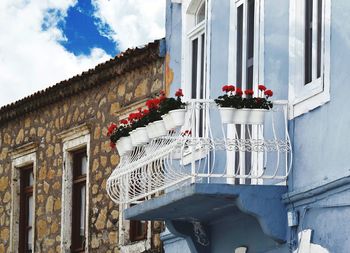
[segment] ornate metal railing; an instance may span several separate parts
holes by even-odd
[[[111,175],[107,182],[107,190],[110,197],[117,203],[125,203],[136,202],[163,192],[177,189],[183,185],[196,182],[205,183],[250,184],[260,185],[265,184],[285,184],[291,167],[292,151],[288,132],[287,101],[274,101],[274,108],[265,113],[264,124],[222,124],[217,105],[211,100],[189,100],[184,125],[169,131],[167,135],[153,139],[147,144],[134,148],[134,150],[123,155],[120,162]]]

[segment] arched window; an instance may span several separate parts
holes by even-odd
[[[199,1],[193,0],[190,4],[187,12],[188,18],[187,34],[189,54],[185,55],[187,62],[189,66],[186,71],[188,71],[186,81],[186,85],[190,84],[191,88],[190,89],[191,98],[195,98],[199,99],[207,97],[206,96],[205,68],[206,58],[206,0]]]

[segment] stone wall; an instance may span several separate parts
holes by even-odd
[[[1,124],[0,129],[0,253],[9,252],[10,236],[11,202],[11,151],[15,148],[30,142],[37,143],[36,189],[35,232],[35,252],[60,252],[61,216],[62,177],[63,159],[62,149],[63,145],[61,140],[58,136],[61,132],[86,123],[90,131],[90,181],[91,185],[89,189],[89,252],[118,252],[118,220],[119,212],[118,206],[111,201],[106,192],[106,180],[120,160],[116,150],[111,150],[106,132],[106,126],[111,122],[116,122],[119,115],[124,113],[128,109],[163,88],[163,58],[159,59],[131,71],[107,80],[103,84],[88,88],[76,94]],[[159,251],[161,247],[159,233],[162,228],[161,223],[153,223],[152,245]],[[99,74],[95,73],[88,77],[96,80]]]

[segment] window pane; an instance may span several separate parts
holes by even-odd
[[[28,226],[32,226],[33,224],[33,196],[29,196],[28,201]]]
[[[29,176],[29,180],[28,184],[29,186],[33,186],[34,179],[33,175],[33,171],[30,171]]]
[[[248,3],[248,11],[247,16],[248,14],[247,25],[247,30],[248,28],[247,35],[247,60],[246,79],[247,81],[246,86],[249,90],[253,88],[253,65],[254,45],[254,9],[255,1],[253,0],[249,0]]]
[[[33,248],[32,245],[33,247],[32,242],[33,234],[33,230],[31,227],[29,230],[28,228],[27,236],[28,240],[27,245],[27,249],[28,251],[26,252],[32,252]]]
[[[321,58],[322,44],[321,46],[322,40],[321,41],[322,35],[322,0],[318,0],[318,9],[317,18],[318,16],[317,25],[317,36],[318,34],[317,43],[317,77],[318,79],[321,75]]]
[[[305,0],[305,46],[304,50],[305,60],[304,72],[305,70],[304,76],[305,80],[305,84],[310,83],[312,80],[312,20],[313,4],[313,0]]]
[[[81,175],[85,175],[87,171],[87,157],[85,154],[82,158],[81,163]]]
[[[196,98],[197,94],[197,70],[198,52],[198,39],[194,39],[192,42],[192,92],[191,96],[192,98]]]
[[[204,98],[204,70],[205,52],[205,35],[204,32],[201,36],[201,74],[200,79],[201,77],[200,86],[200,98]]]
[[[237,48],[236,52],[237,56],[236,67],[236,83],[237,87],[242,87],[242,57],[243,33],[243,5],[240,5],[237,9]]]
[[[84,237],[85,233],[85,207],[86,203],[85,192],[86,188],[84,184],[81,189],[81,202],[80,219],[80,236],[83,237]]]
[[[196,24],[197,24],[201,22],[205,19],[205,7],[206,9],[205,0],[199,8],[198,13],[197,11]]]

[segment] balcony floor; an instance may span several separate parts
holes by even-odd
[[[141,203],[125,210],[125,215],[126,219],[143,220],[184,221],[190,222],[197,221],[208,224],[219,217],[223,217],[227,215],[234,215],[238,217],[242,214],[249,214],[257,219],[265,233],[278,241],[284,241],[286,236],[285,232],[286,224],[286,209],[281,200],[281,196],[288,191],[286,186],[256,185],[240,185],[218,184],[191,184],[165,194],[161,196]]]

